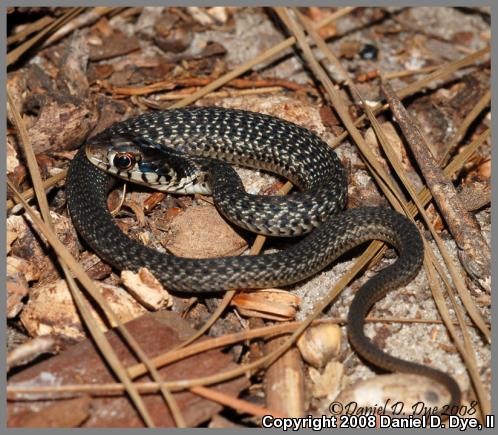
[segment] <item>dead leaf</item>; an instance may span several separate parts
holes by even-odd
[[[114,383],[115,379],[91,340],[86,340],[69,348],[59,355],[39,363],[11,376],[8,385],[53,386],[57,391],[57,385],[65,385]],[[196,332],[176,313],[162,311],[148,314],[125,324],[129,332],[139,342],[142,349],[149,357],[155,357],[177,346]],[[108,396],[92,397],[90,405],[90,414],[82,427],[143,427],[144,424],[126,395]],[[161,378],[170,381],[206,376],[236,368],[230,355],[217,350],[210,351],[186,358],[159,369]],[[172,393],[188,426],[195,427],[221,411],[222,406],[189,392]],[[21,427],[27,412],[41,412],[53,404],[53,400],[40,400],[18,401],[8,400],[8,427]],[[174,422],[161,394],[146,394],[141,396],[153,420],[158,427],[174,427]],[[118,357],[126,367],[136,363],[135,357],[114,331],[108,331],[106,336]],[[240,391],[248,386],[248,380],[242,376],[237,379],[221,383],[208,388],[236,397]],[[149,381],[149,377],[144,375],[134,381],[138,382]],[[30,393],[30,399],[36,398]]]

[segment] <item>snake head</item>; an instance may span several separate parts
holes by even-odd
[[[104,171],[122,179],[150,187],[163,192],[183,194],[212,194],[207,182],[209,162],[201,158],[189,156],[145,137],[132,136],[119,134],[110,136],[97,136],[88,142],[85,149],[86,155],[90,162]]]

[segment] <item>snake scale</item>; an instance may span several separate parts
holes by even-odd
[[[295,124],[274,117],[246,111],[209,107],[192,107],[147,113],[114,125],[89,140],[72,161],[66,185],[66,191],[69,213],[78,232],[100,257],[118,269],[136,270],[145,266],[170,290],[197,294],[239,288],[262,288],[288,285],[312,276],[346,252],[369,240],[381,240],[394,247],[398,254],[397,261],[383,269],[361,287],[355,295],[348,314],[348,334],[350,341],[359,354],[373,364],[388,371],[414,373],[428,377],[444,385],[451,395],[450,405],[459,405],[461,392],[454,379],[441,371],[390,356],[377,347],[364,333],[365,318],[373,305],[389,291],[407,284],[418,272],[423,262],[423,246],[420,234],[412,222],[391,209],[379,207],[358,208],[344,211],[347,195],[347,182],[345,172],[335,152],[315,134]],[[289,248],[272,254],[201,259],[180,258],[148,248],[124,235],[107,209],[107,195],[114,179],[113,175],[161,189],[183,193],[211,193],[218,209],[227,219],[248,230],[271,236],[296,236],[307,234]],[[300,190],[284,197],[252,195],[245,192],[239,177],[229,163],[267,170],[289,179]]]

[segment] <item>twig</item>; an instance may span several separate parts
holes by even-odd
[[[211,78],[193,77],[162,81],[145,86],[133,87],[114,87],[102,82],[99,84],[115,95],[139,96],[182,87],[206,86],[213,82]],[[289,80],[277,79],[272,80],[264,79],[247,79],[235,78],[226,83],[226,85],[232,87],[240,89],[254,89],[262,87],[273,87],[277,86],[295,91],[309,92],[310,88],[293,82]],[[183,94],[182,98],[186,97]]]
[[[480,371],[477,363],[472,341],[466,328],[461,328],[464,341],[464,346],[462,346],[460,340],[455,340],[455,344],[465,363],[478,398],[482,416],[487,415],[491,412],[491,405],[483,384],[480,379]],[[435,279],[433,268],[438,269],[438,261],[433,257],[431,267],[426,267],[427,275],[428,279],[431,284],[431,289],[437,289],[433,293],[434,299],[439,311],[442,313],[443,318],[449,318],[449,314],[442,293],[439,280]],[[460,305],[456,301],[452,287],[447,281],[444,273],[440,269],[438,272],[446,286],[448,294],[460,325],[464,325],[465,319]],[[456,331],[452,322],[444,322],[452,337],[456,337]]]
[[[257,417],[262,417],[265,415],[271,415],[276,418],[284,418],[288,416],[281,413],[274,409],[264,408],[243,400],[225,394],[216,390],[207,388],[200,386],[190,388],[190,391],[204,398],[221,404],[236,410],[237,411],[243,413],[248,413]]]
[[[446,177],[435,161],[430,151],[426,140],[417,121],[410,116],[398,98],[389,83],[383,82],[382,89],[388,100],[392,111],[398,122],[405,136],[436,202],[460,250],[459,255],[463,265],[469,274],[477,278],[483,287],[490,290],[490,249],[483,237],[475,219],[471,214],[467,212],[458,195],[450,179]]]
[[[214,92],[208,94],[203,98],[219,98],[232,97],[245,96],[259,94],[263,94],[281,92],[285,89],[280,86],[272,86],[270,87],[260,87],[252,89],[230,90],[225,90]],[[165,94],[157,95],[156,98],[157,101],[168,100],[179,100],[183,98],[187,95],[199,90],[194,88],[189,89],[185,89],[185,92],[170,92]]]
[[[273,94],[284,91],[282,87],[265,87],[261,88],[238,90],[225,90],[209,93],[203,98],[222,98],[255,95]],[[172,92],[164,94],[156,95],[154,100],[143,97],[138,97],[138,101],[149,107],[158,110],[166,109],[170,107],[170,103],[158,103],[161,101],[174,101],[183,99],[185,96],[197,91],[197,89],[188,89],[188,92]]]
[[[303,362],[298,349],[295,346],[287,351],[266,370],[264,379],[264,383],[266,403],[270,408],[275,409],[281,414],[285,414],[293,418],[302,418],[305,414],[304,374],[303,373]],[[287,340],[286,337],[276,337],[265,342],[264,347],[264,352],[269,352],[280,347]]]
[[[387,79],[401,78],[408,77],[413,75],[424,74],[432,72],[441,68],[441,65],[433,65],[431,66],[414,69],[409,69],[400,71],[396,71],[387,73],[384,74],[384,78]]]

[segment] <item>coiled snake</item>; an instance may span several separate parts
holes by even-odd
[[[441,382],[451,394],[451,405],[460,403],[460,389],[452,378],[441,371],[392,357],[379,349],[364,333],[364,320],[371,307],[388,292],[411,281],[420,269],[423,258],[423,244],[417,228],[405,217],[388,208],[372,207],[342,211],[346,203],[347,185],[345,173],[337,156],[322,140],[308,130],[277,118],[250,112],[210,107],[199,107],[147,113],[115,125],[89,140],[72,161],[66,185],[68,209],[77,231],[100,257],[117,268],[135,270],[145,266],[171,290],[194,293],[221,291],[236,288],[260,288],[289,285],[315,274],[344,253],[369,240],[382,240],[395,248],[399,256],[396,262],[380,271],[356,292],[348,317],[348,333],[351,343],[361,356],[375,365],[386,370],[419,374]],[[126,237],[117,226],[106,205],[107,194],[113,179],[109,172],[122,178],[164,190],[182,193],[212,193],[217,208],[226,218],[242,227],[258,233],[274,236],[295,236],[310,233],[288,249],[268,255],[196,259],[181,258],[158,252]],[[284,197],[251,195],[246,193],[236,172],[227,163],[236,164],[268,170],[289,179],[300,191]]]

